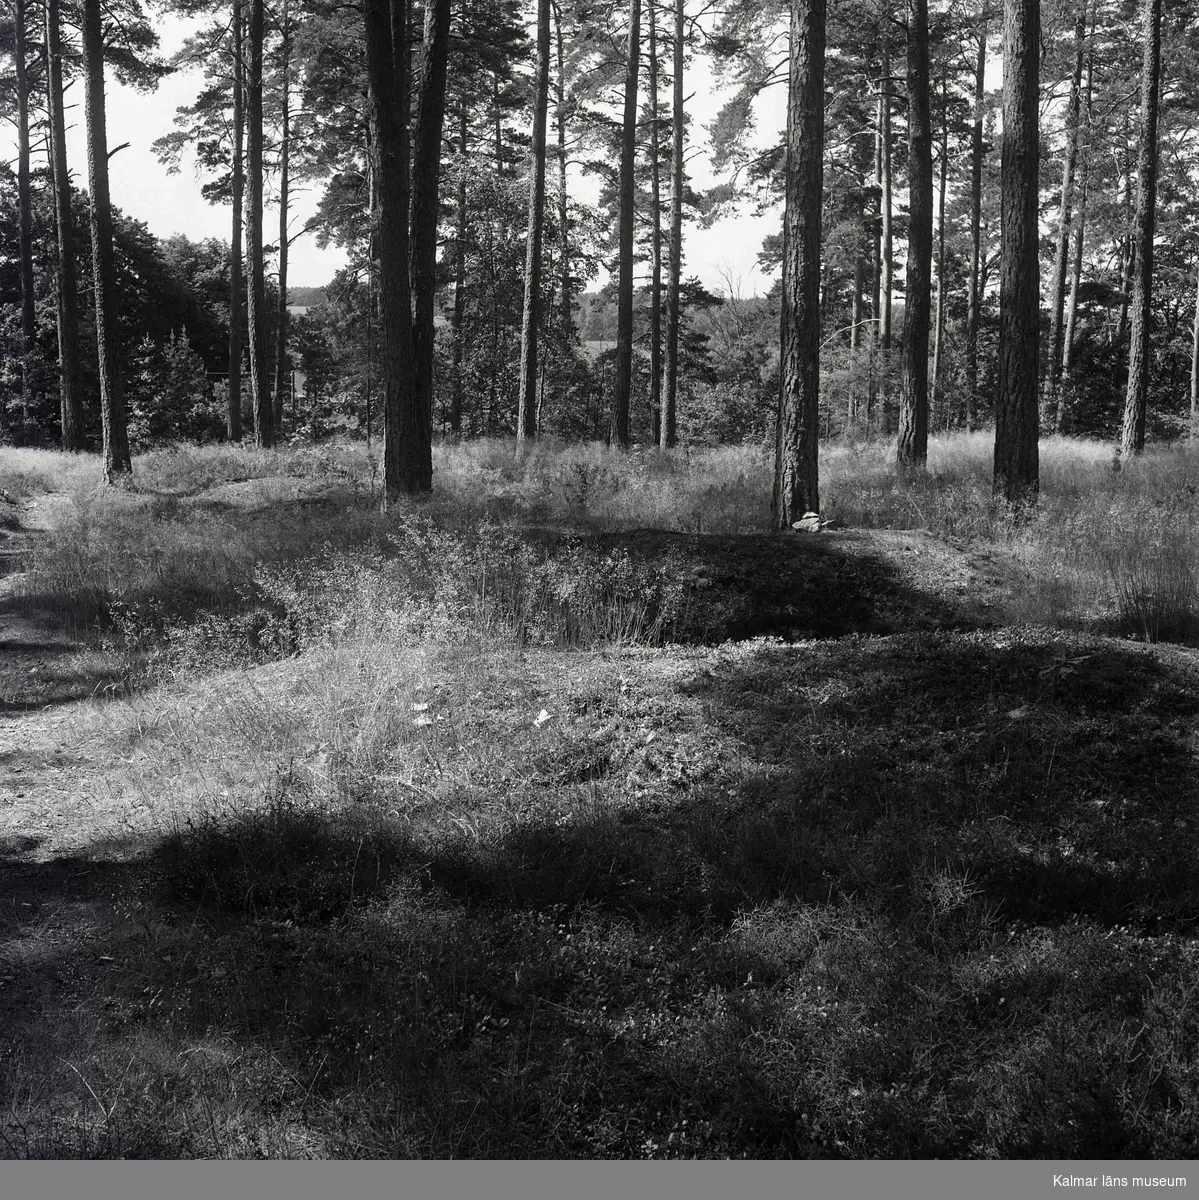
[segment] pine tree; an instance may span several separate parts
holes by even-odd
[[[1035,502],[1039,487],[1038,438],[1038,337],[1039,313],[1038,228],[1039,83],[1040,25],[1039,0],[1005,0],[1003,61],[1002,226],[999,350],[994,469],[994,491],[1019,509]]]
[[[821,216],[823,200],[824,81],[826,18],[824,0],[792,0],[791,16],[782,297],[781,388],[777,422],[772,528],[785,531],[810,512],[819,513],[817,444],[819,425]]]
[[[86,92],[85,96],[90,197],[89,211],[91,232],[94,288],[105,480],[112,485],[132,476],[132,465],[127,433],[122,371],[118,355],[115,325],[114,264],[104,83],[104,48],[100,0],[83,0],[83,44]]]
[[[537,398],[542,256],[542,234],[545,212],[545,193],[546,140],[549,85],[550,24],[550,0],[538,0],[537,47],[532,133],[530,150],[528,228],[521,344],[520,386],[517,420],[517,440],[523,441],[537,437]]]
[[[1150,360],[1148,343],[1152,299],[1158,146],[1157,137],[1159,102],[1161,47],[1161,0],[1144,0],[1143,25],[1144,53],[1141,78],[1141,123],[1138,147],[1138,178],[1128,380],[1120,448],[1123,455],[1139,455],[1145,444]]]

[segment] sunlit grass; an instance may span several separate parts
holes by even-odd
[[[761,448],[622,455],[605,447],[479,442],[438,446],[435,496],[378,512],[379,482],[364,446],[278,452],[186,447],[137,459],[135,491],[95,494],[92,460],[0,451],[20,497],[66,490],[61,523],[38,546],[23,598],[28,612],[68,614],[113,683],[84,704],[15,716],[7,766],[29,771],[6,811],[47,840],[14,888],[31,901],[0,907],[3,986],[24,989],[0,1068],[0,1135],[10,1156],[385,1157],[1186,1157],[1199,1137],[1196,970],[1195,669],[1188,654],[1095,635],[1195,640],[1197,456],[1187,448],[1157,451],[1115,473],[1107,445],[1052,440],[1043,444],[1040,512],[1018,523],[991,497],[989,437],[934,439],[927,479],[900,486],[887,447],[828,448],[822,458],[825,515],[856,528],[918,529],[1023,570],[1027,594],[1010,597],[1006,627],[799,640],[740,640],[736,587],[763,610],[762,578],[699,535],[764,533],[772,462]],[[849,593],[819,592],[834,607],[902,584],[884,563],[871,575],[835,532],[791,545],[846,555]],[[731,537],[777,575],[779,539]]]

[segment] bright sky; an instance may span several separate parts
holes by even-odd
[[[229,239],[231,209],[203,201],[193,161],[185,156],[178,174],[169,175],[150,147],[156,139],[171,130],[176,108],[193,101],[203,81],[198,69],[167,78],[154,93],[141,94],[109,78],[107,88],[109,146],[131,143],[111,159],[111,191],[113,202],[127,214],[144,222],[159,238],[182,232],[195,241],[209,236]],[[724,291],[730,282],[745,296],[764,291],[769,282],[756,270],[756,257],[764,236],[779,230],[779,216],[759,218],[748,216],[723,220],[709,229],[688,228],[685,233],[686,273],[698,275],[710,289]],[[334,248],[319,250],[312,236],[303,236],[292,244],[288,282],[293,286],[325,285],[345,261],[342,252]],[[87,175],[81,80],[68,90],[68,160],[78,184],[87,188]],[[697,75],[686,84],[697,119],[693,129],[713,118],[720,102],[710,78]],[[762,98],[759,125],[762,131],[781,130],[785,123],[785,99],[779,87]],[[168,17],[161,30],[163,55],[170,55],[181,45],[190,24]],[[314,209],[318,194],[316,189],[292,197],[296,229]],[[696,184],[702,187],[714,182],[702,157],[688,163]],[[267,209],[264,223],[269,239],[278,226],[278,214]],[[5,142],[15,150],[15,136],[7,136]]]

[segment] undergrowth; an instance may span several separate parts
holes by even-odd
[[[81,629],[104,619],[114,605],[141,620],[148,614],[242,609],[261,565],[293,563],[319,546],[381,549],[390,539],[411,542],[412,516],[439,530],[446,545],[480,544],[495,531],[548,527],[586,534],[653,529],[715,534],[763,533],[769,524],[770,460],[761,447],[621,453],[600,446],[539,443],[518,453],[509,442],[483,441],[439,444],[436,455],[436,491],[431,499],[400,505],[400,522],[378,515],[378,461],[359,444],[260,453],[240,447],[182,447],[141,456],[134,465],[139,493],[114,497],[80,490],[81,458],[0,450],[0,483],[23,493],[32,485],[75,491],[74,510],[40,551],[29,585],[41,606],[55,608]],[[1033,579],[1019,618],[1156,640],[1190,641],[1199,636],[1199,595],[1193,566],[1199,549],[1199,454],[1186,447],[1154,451],[1114,472],[1109,446],[1049,438],[1041,448],[1041,501],[1032,520],[1017,521],[992,494],[990,435],[974,434],[932,440],[927,476],[899,483],[888,446],[826,447],[821,464],[824,514],[836,527],[924,529],[959,546],[995,546],[1018,562]],[[625,636],[663,635],[651,601],[643,614],[630,611],[611,619]],[[303,479],[318,489],[305,504],[274,503],[268,486],[281,478]],[[562,587],[579,573],[579,542],[561,542]],[[267,490],[241,495],[235,507],[221,488],[241,481]],[[550,606],[547,583],[532,630]]]
[[[169,688],[107,709],[102,744],[116,757],[140,754],[135,786],[157,807],[159,826],[120,867],[72,863],[62,888],[93,887],[113,905],[79,986],[91,989],[58,1062],[39,1062],[37,1037],[0,1067],[4,1130],[14,1152],[101,1155],[476,1157],[1185,1157],[1199,1132],[1196,1007],[1194,766],[1186,734],[1196,711],[1194,669],[1134,648],[1023,631],[659,653],[437,649],[373,635],[307,654],[275,677]]]
[[[80,774],[53,795],[55,821],[121,830],[119,855],[98,836],[40,864],[4,859],[0,986],[30,991],[8,1007],[0,1070],[0,1135],[12,1157],[1190,1157],[1199,1135],[1195,721],[1199,683],[1191,654],[1095,636],[1184,641],[1196,636],[1194,455],[1162,451],[1115,473],[1103,447],[1047,443],[1040,514],[1017,524],[991,499],[985,438],[935,443],[928,478],[900,489],[881,449],[827,453],[825,514],[846,524],[925,528],[959,546],[1005,557],[1028,571],[1031,625],[783,640],[730,640],[773,600],[761,577],[779,578],[787,606],[843,607],[836,634],[860,628],[849,607],[901,590],[900,575],[824,536],[805,542],[800,571],[764,538],[767,457],[754,448],[665,456],[539,445],[520,457],[496,442],[439,447],[437,496],[378,513],[370,460],[361,446],[301,455],[190,448],[138,461],[144,491],[112,496],[77,492],[70,515],[39,550],[21,602],[69,615],[107,641],[127,686],[62,718],[61,743],[80,755]],[[319,486],[296,503],[262,503],[267,482],[287,473]],[[30,773],[63,771],[60,758],[25,749]],[[730,544],[761,559],[753,576]]]

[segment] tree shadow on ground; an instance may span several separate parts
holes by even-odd
[[[1077,919],[1193,934],[1199,915],[1199,819],[1193,804],[1199,782],[1190,729],[1199,705],[1195,668],[1171,667],[1142,648],[1033,633],[953,635],[761,648],[746,658],[716,664],[680,685],[708,705],[713,723],[736,732],[756,765],[735,796],[726,787],[702,788],[667,815],[602,804],[568,825],[519,825],[484,853],[465,843],[432,860],[429,869],[438,885],[472,903],[504,907],[598,904],[617,912],[731,919],[746,907],[784,900],[815,904],[853,896],[898,917],[924,906],[919,879],[933,869],[963,878],[1007,920],[1042,922]]]
[[[592,547],[602,554],[624,554],[644,574],[647,568],[667,569],[684,590],[663,616],[666,641],[707,644],[775,635],[785,639],[838,637],[853,633],[892,633],[907,630],[958,629],[994,626],[1000,615],[967,582],[974,575],[955,552],[918,532],[907,535],[848,531],[814,535],[700,535],[650,529],[598,534],[570,534],[546,529],[526,531],[525,536],[549,555],[559,554],[569,540]],[[935,558],[950,570],[909,573],[897,568],[896,557]],[[888,538],[890,554],[876,543],[876,538]]]
[[[283,787],[264,809],[184,827],[123,864],[2,862],[3,957],[33,979],[5,1029],[5,1045],[43,1047],[33,1059],[0,1059],[2,1097],[25,1121],[27,1153],[390,1156],[1184,1157],[1199,1131],[1199,1091],[1186,1047],[1199,1043],[1193,988],[1199,871],[1196,765],[1191,738],[1199,701],[1195,664],[1180,655],[1042,631],[999,630],[755,645],[690,661],[674,685],[742,749],[735,764],[649,808],[625,791],[620,770],[574,789],[572,806],[547,787],[505,817],[419,827],[366,804],[325,810]],[[37,1070],[55,1078],[66,1119],[55,1124],[19,1088]],[[55,942],[49,912],[95,905],[90,933]],[[853,622],[875,612],[848,585],[843,599]],[[85,1052],[74,1043],[83,1019],[47,1016],[75,1005],[90,1023]],[[850,578],[832,562],[822,605]],[[648,753],[642,772],[664,767]]]

